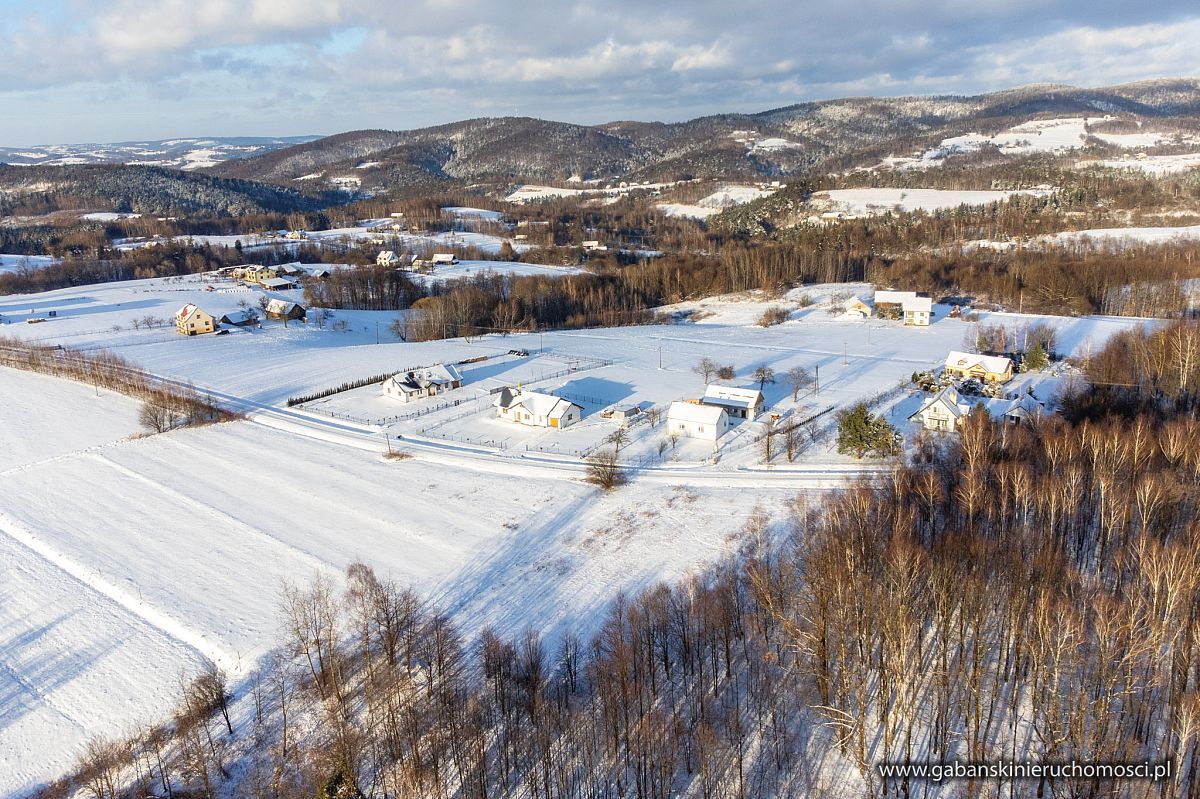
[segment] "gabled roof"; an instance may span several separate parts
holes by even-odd
[[[762,393],[757,389],[750,389],[711,384],[707,386],[701,402],[710,405],[751,409],[756,407],[763,402]]]
[[[462,376],[458,369],[452,365],[437,364],[427,367],[421,367],[395,374],[388,381],[400,390],[409,393],[425,389],[431,385],[445,385],[455,382],[461,382]]]
[[[582,407],[568,400],[553,395],[527,391],[520,388],[507,388],[500,392],[493,404],[497,407],[505,409],[511,409],[522,407],[531,414],[538,417],[559,418],[568,412],[571,407],[579,408],[582,412]]]
[[[1044,404],[1029,394],[1023,394],[1013,401],[1004,411],[1004,416],[1015,416],[1024,418],[1035,417],[1044,412],[1045,408]]]
[[[959,398],[957,390],[954,386],[947,386],[922,405],[915,413],[911,414],[908,418],[910,420],[918,416],[935,404],[940,404],[946,407],[949,413],[955,418],[960,418],[970,412],[969,406],[959,403]]]
[[[915,311],[931,312],[932,308],[932,299],[928,297],[915,296],[902,303],[902,307],[905,312]]]
[[[290,287],[294,285],[293,281],[287,278],[278,277],[261,280],[260,285],[267,288],[281,288]]]
[[[236,325],[244,324],[253,321],[257,319],[257,315],[252,309],[240,309],[225,314],[220,318],[220,322]]]
[[[185,321],[196,313],[206,313],[196,305],[192,303],[188,303],[179,309],[175,316],[176,321]]]
[[[909,300],[916,299],[916,292],[906,291],[877,290],[874,295],[873,301],[877,304],[881,303],[888,304],[901,304]]]
[[[290,314],[293,310],[298,309],[304,311],[303,307],[297,303],[290,301],[276,298],[269,300],[266,309],[267,313],[275,315],[281,315]]]
[[[702,404],[680,401],[675,401],[669,408],[667,417],[669,421],[680,421],[701,424],[709,424],[716,425],[720,423],[721,417],[727,415],[722,406],[709,404]]]
[[[1009,358],[1001,356],[990,356],[974,354],[957,351],[952,351],[947,355],[945,366],[960,370],[967,370],[979,365],[988,372],[1001,374],[1011,370],[1012,363]]]

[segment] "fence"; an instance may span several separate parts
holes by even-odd
[[[380,383],[392,376],[396,372],[389,372],[384,374],[342,383],[339,386],[322,390],[306,395],[287,398],[286,406],[291,407],[340,393],[376,383]]]

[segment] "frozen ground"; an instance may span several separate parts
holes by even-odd
[[[811,205],[816,209],[858,216],[868,216],[898,211],[933,211],[956,208],[962,205],[975,206],[1001,202],[1015,195],[1045,195],[1054,191],[1048,187],[1013,191],[870,188],[833,190],[814,194]]]
[[[169,709],[181,674],[194,672],[209,658],[230,672],[235,687],[274,637],[278,589],[284,579],[304,581],[319,571],[339,573],[356,557],[448,607],[469,636],[490,623],[511,636],[530,624],[553,639],[571,625],[588,635],[598,610],[617,592],[680,576],[735,548],[740,527],[756,506],[775,517],[795,489],[785,486],[679,486],[651,481],[605,496],[580,481],[578,473],[448,462],[419,453],[407,462],[382,460],[378,444],[365,448],[317,435],[297,435],[284,426],[248,421],[130,441],[117,439],[0,473],[0,553],[6,577],[0,594],[0,796],[22,791],[69,768],[89,736],[116,735]],[[91,405],[79,402],[73,384],[37,386],[46,401],[29,410],[0,403],[0,424],[32,449],[39,431],[56,423],[99,441]]]
[[[36,269],[56,263],[57,259],[51,256],[8,254],[0,254],[0,273],[14,271],[25,268]]]
[[[698,201],[694,204],[668,203],[660,203],[656,206],[668,216],[700,219],[704,219],[729,207],[748,202],[770,195],[774,191],[753,186],[737,185],[727,185]]]
[[[1134,244],[1166,244],[1200,240],[1200,225],[1171,227],[1134,227],[1080,230],[1033,237],[1026,241],[1023,246],[1030,248],[1044,248],[1050,246],[1068,246],[1089,245],[1097,247],[1117,247]],[[977,240],[964,244],[964,250],[987,249],[1006,251],[1016,247],[1016,241]]]
[[[1081,166],[1097,165],[1117,169],[1127,169],[1139,171],[1152,175],[1164,175],[1181,173],[1200,166],[1200,153],[1187,153],[1170,155],[1147,155],[1136,157],[1102,160],[1083,163]]]
[[[780,299],[749,295],[714,298],[664,309],[687,321],[671,325],[483,337],[416,344],[397,341],[386,330],[395,313],[337,312],[327,327],[267,322],[262,329],[186,339],[165,328],[132,330],[131,317],[168,315],[191,300],[217,313],[235,308],[241,291],[196,280],[155,279],[1,298],[2,332],[69,346],[107,347],[159,374],[196,382],[250,415],[246,421],[131,440],[136,403],[77,383],[0,370],[0,426],[7,434],[0,470],[0,553],[8,580],[0,592],[0,784],[0,796],[18,792],[69,767],[89,735],[117,733],[168,707],[180,671],[193,671],[207,658],[228,669],[236,686],[272,639],[279,583],[342,570],[357,557],[447,606],[469,636],[490,622],[507,635],[530,625],[553,639],[573,624],[587,637],[600,609],[617,592],[683,576],[737,546],[744,523],[758,506],[773,520],[795,493],[831,487],[860,468],[821,444],[792,465],[762,466],[756,444],[757,424],[742,424],[724,440],[718,465],[704,465],[710,446],[686,441],[658,455],[664,429],[635,424],[622,460],[639,466],[631,485],[606,496],[583,482],[580,460],[561,451],[592,446],[616,428],[598,413],[609,404],[659,405],[702,393],[703,381],[692,369],[702,356],[736,367],[736,385],[750,385],[756,366],[820,368],[821,391],[793,402],[787,385],[765,386],[773,413],[806,413],[891,391],[881,410],[899,423],[920,398],[897,388],[910,373],[939,364],[969,329],[938,306],[935,324],[926,330],[829,313],[837,293],[872,294],[868,284],[804,287]],[[383,424],[362,424],[325,413],[370,415],[390,408],[374,387],[341,395],[308,411],[280,407],[294,394],[400,368],[483,356],[487,360],[465,365],[468,398],[514,382],[584,398],[585,420],[560,434],[496,421],[486,403]],[[984,321],[1017,325],[1037,319],[1059,327],[1061,350],[1083,352],[1140,320],[984,314]],[[763,329],[755,321],[772,304],[791,311],[787,323]],[[385,434],[412,459],[384,460]],[[60,311],[44,324],[25,325],[26,315]],[[508,444],[483,446],[484,435]]]

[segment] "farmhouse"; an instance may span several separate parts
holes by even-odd
[[[401,259],[394,250],[384,250],[377,255],[376,264],[381,267],[386,267],[390,268],[400,266]]]
[[[915,292],[879,290],[875,292],[873,301],[876,315],[882,318],[901,319],[905,325],[916,326],[928,326],[932,317],[932,301],[930,297],[920,296]]]
[[[279,275],[289,277],[305,277],[307,273],[298,262],[279,265],[275,268]]]
[[[197,305],[190,303],[180,308],[175,315],[175,323],[178,332],[188,336],[215,332],[216,325],[214,317],[201,309]]]
[[[667,429],[669,435],[711,441],[715,442],[729,430],[729,417],[725,409],[719,406],[677,401],[670,406],[667,416]]]
[[[242,279],[248,283],[260,283],[265,280],[275,279],[279,276],[278,271],[272,266],[246,265],[242,274]]]
[[[984,382],[999,383],[1007,382],[1013,378],[1013,365],[1011,359],[1001,356],[990,356],[971,354],[952,350],[948,355],[945,362],[945,369],[948,374],[961,378],[974,378]]]
[[[297,303],[280,299],[272,299],[268,301],[265,311],[269,318],[286,320],[305,319],[306,315],[306,309]]]
[[[436,253],[432,255],[431,262],[434,266],[459,264],[459,259],[452,253]]]
[[[581,406],[557,396],[528,391],[518,388],[503,388],[492,403],[497,410],[497,416],[526,425],[555,428],[564,428],[579,421],[583,410]]]
[[[917,411],[910,416],[909,420],[918,420],[927,430],[954,432],[959,423],[970,411],[970,406],[959,402],[959,396],[956,388],[949,385],[929,400]]]
[[[705,405],[720,407],[726,411],[729,417],[750,420],[755,419],[764,410],[764,399],[761,391],[754,389],[747,389],[711,384],[706,387],[705,393],[700,402]]]
[[[437,364],[432,366],[403,371],[394,375],[384,383],[384,395],[406,403],[413,400],[443,393],[462,386],[462,375],[454,365]]]

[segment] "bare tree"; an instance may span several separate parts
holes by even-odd
[[[783,377],[787,383],[791,386],[793,394],[793,402],[798,401],[798,396],[801,390],[814,382],[813,374],[808,370],[802,367],[793,367],[784,373]]]
[[[706,384],[711,382],[713,376],[717,373],[719,366],[712,358],[704,357],[693,367],[693,371],[701,376]]]

